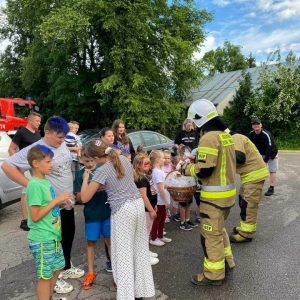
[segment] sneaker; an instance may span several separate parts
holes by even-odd
[[[161,238],[160,237],[160,241],[161,241],[165,243],[173,242],[172,241],[172,239],[165,237]]]
[[[190,221],[187,221],[185,222],[193,228],[198,227],[198,224],[194,223],[193,222],[189,220]]]
[[[27,219],[23,219],[25,220],[22,220],[20,224],[20,228],[25,231],[29,231],[30,229],[27,224]]]
[[[180,228],[181,229],[187,231],[193,230],[192,229],[192,227],[185,222],[183,223],[181,223]]]
[[[168,233],[165,231],[163,231],[163,235],[166,235]]]
[[[86,276],[83,283],[83,289],[86,290],[90,289],[92,286],[92,285],[95,281],[96,277],[94,272],[88,272]]]
[[[165,243],[161,241],[161,240],[157,238],[157,239],[153,241],[154,240],[150,240],[150,244],[156,246],[161,246],[165,245]]]
[[[52,295],[51,300],[67,300],[67,298],[65,297],[53,297]]]
[[[62,279],[61,275],[60,275],[57,280],[54,289],[57,294],[62,294],[69,293],[73,290],[73,286],[70,284],[66,282]]]
[[[270,196],[274,194],[274,188],[269,187],[268,191],[263,195],[267,196]]]
[[[195,220],[196,223],[200,223],[200,220],[201,222],[200,216],[197,216]]]
[[[156,265],[159,261],[159,259],[157,258],[152,257],[150,258],[151,260],[151,265]]]
[[[173,216],[173,220],[176,222],[180,222],[180,215],[178,214]]]
[[[112,270],[111,261],[107,261],[106,264],[106,271],[110,273],[112,272]]]
[[[69,278],[73,279],[82,277],[85,273],[85,271],[74,267],[71,262],[71,268],[63,271],[61,273],[63,279],[67,279]]]
[[[153,252],[149,251],[150,255],[150,257],[157,258],[158,256],[158,254]]]
[[[169,223],[170,221],[169,217],[167,217],[166,216],[165,223]]]

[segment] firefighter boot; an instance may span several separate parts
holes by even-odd
[[[233,229],[233,233],[238,234],[240,229],[240,227],[234,227]]]
[[[211,280],[205,277],[203,273],[199,273],[201,274],[192,275],[191,278],[192,283],[196,285],[203,286],[207,286],[212,285],[217,286],[222,284],[222,280]]]
[[[252,240],[252,238],[246,238],[242,236],[239,234],[234,234],[236,235],[231,235],[229,238],[230,242],[235,243],[240,243],[251,242]]]

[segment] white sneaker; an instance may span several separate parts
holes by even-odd
[[[70,284],[66,282],[62,279],[61,275],[60,275],[57,280],[54,289],[56,293],[61,294],[69,293],[73,290],[73,286]]]
[[[159,240],[165,243],[173,242],[172,241],[172,239],[165,237],[164,237]]]
[[[151,257],[151,265],[156,265],[159,261],[159,259],[157,258]]]
[[[52,296],[51,300],[67,300],[67,298],[65,297],[54,297]]]
[[[71,268],[63,271],[61,273],[63,279],[67,279],[69,278],[73,279],[82,277],[85,273],[85,271],[74,267],[71,262]]]
[[[159,239],[157,237],[157,239],[153,241],[151,240],[150,239],[150,244],[156,246],[161,246],[165,245],[165,243]]]
[[[166,235],[168,233],[165,231],[163,231],[163,235]]]
[[[153,252],[149,251],[151,259],[152,258],[157,258],[158,256],[158,254]]]

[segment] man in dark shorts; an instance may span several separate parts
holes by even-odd
[[[11,156],[15,153],[17,149],[21,150],[41,139],[41,136],[38,130],[41,123],[41,115],[35,112],[31,112],[28,116],[27,120],[28,120],[26,127],[21,127],[16,133],[13,138],[8,150],[9,155]],[[25,194],[26,190],[27,189],[23,188],[21,196],[21,202],[20,200],[21,206],[22,219],[19,227],[25,231],[29,231],[29,227],[27,225],[27,214]]]

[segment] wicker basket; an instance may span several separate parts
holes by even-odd
[[[195,180],[195,186],[181,187],[172,187],[168,186],[166,187],[167,189],[174,201],[181,202],[189,202],[193,196],[197,189],[196,182]],[[165,177],[167,178],[173,172],[171,172]],[[181,177],[183,175],[178,174],[177,177]]]
[[[196,186],[193,186],[189,187],[167,187],[167,189],[169,192],[173,200],[179,202],[189,202],[193,196],[196,191]]]

